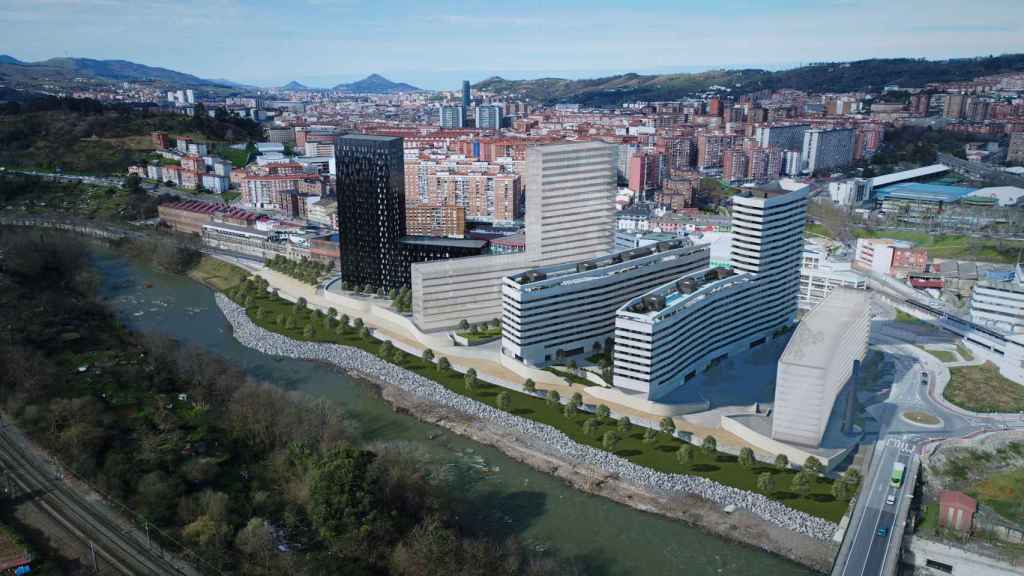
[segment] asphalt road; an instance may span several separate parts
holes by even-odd
[[[27,499],[81,540],[86,547],[94,546],[97,566],[101,574],[114,574],[169,576],[198,576],[198,572],[179,561],[172,561],[170,557],[149,546],[144,536],[100,502],[89,499],[63,481],[62,474],[53,463],[42,461],[28,449],[28,439],[8,425],[0,429],[0,466],[10,475],[15,494]]]

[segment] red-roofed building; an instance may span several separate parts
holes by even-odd
[[[158,214],[162,223],[177,231],[196,234],[201,234],[202,226],[214,222],[244,227],[254,227],[259,216],[257,214],[226,205],[194,200],[161,204],[158,208]]]
[[[977,509],[977,501],[961,492],[953,491],[944,491],[939,493],[939,514],[938,523],[939,527],[962,532],[971,532],[973,517]]]

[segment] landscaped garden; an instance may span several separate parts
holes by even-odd
[[[326,264],[316,261],[304,258],[299,261],[286,258],[280,255],[278,255],[265,262],[266,267],[270,269],[287,275],[302,282],[312,285],[318,285],[323,276],[333,269],[333,264]]]
[[[360,318],[339,317],[333,309],[325,313],[309,309],[304,299],[292,304],[268,290],[264,279],[252,279],[224,292],[243,307],[257,325],[295,339],[340,344],[359,348],[432,380],[454,391],[500,409],[553,426],[578,442],[607,450],[636,463],[666,472],[699,475],[733,487],[765,494],[793,508],[833,521],[838,521],[845,511],[859,479],[851,476],[848,482],[837,482],[820,476],[812,470],[801,473],[788,468],[785,462],[767,464],[755,461],[751,452],[736,456],[716,451],[713,438],[699,449],[677,438],[671,420],[665,419],[660,432],[632,425],[627,418],[613,419],[605,406],[598,406],[593,413],[582,410],[582,398],[574,395],[565,406],[556,392],[521,393],[481,381],[473,370],[464,375],[451,368],[448,360],[425,350],[422,356],[413,356],[373,337]],[[523,384],[527,390],[536,389],[531,380]]]
[[[464,338],[468,341],[470,345],[492,340],[501,336],[501,324],[499,319],[496,318],[490,321],[471,324],[466,320],[462,320],[459,325],[459,331],[456,332],[457,336]]]

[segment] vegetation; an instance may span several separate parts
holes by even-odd
[[[459,510],[469,505],[446,487],[446,473],[414,453],[396,447],[355,445],[339,405],[250,380],[242,371],[218,358],[159,337],[144,337],[129,332],[92,296],[96,280],[79,239],[29,235],[20,233],[0,236],[5,251],[0,261],[0,403],[7,414],[75,474],[138,513],[130,518],[154,527],[149,532],[162,547],[176,550],[184,545],[201,557],[203,571],[259,575],[284,574],[427,575],[442,569],[444,574],[562,574],[566,569],[546,559],[530,559],[515,542],[494,542],[468,537],[458,521]],[[299,311],[307,323],[318,316]]]
[[[939,360],[944,363],[957,362],[959,359],[955,353],[946,350],[923,348],[921,348]]]
[[[146,194],[144,190],[95,185],[73,182],[53,181],[34,176],[0,172],[0,209],[9,207],[13,210],[2,211],[6,215],[42,215],[59,212],[62,216],[93,220],[130,221],[153,218],[157,215],[157,208],[160,203],[177,198],[168,194],[157,197]]]
[[[496,318],[490,321],[473,324],[463,321],[460,325],[460,331],[455,332],[457,335],[464,338],[472,345],[484,341],[492,340],[501,336],[501,324],[499,319]]]
[[[888,238],[910,241],[923,248],[927,249],[930,257],[935,258],[969,260],[1009,264],[1016,263],[1019,252],[1024,248],[1024,242],[999,238],[990,239],[974,236],[943,234],[931,234],[925,231],[871,230],[860,228],[855,228],[850,230],[855,237]]]
[[[788,486],[795,471],[756,464],[751,468],[744,468],[735,456],[713,451],[696,453],[693,465],[688,468],[677,462],[675,455],[680,447],[687,444],[674,436],[675,425],[669,417],[661,425],[662,435],[641,427],[631,427],[629,431],[621,430],[618,422],[610,418],[597,418],[579,410],[567,415],[557,391],[549,389],[544,398],[505,389],[475,378],[472,385],[468,387],[466,376],[450,368],[447,360],[442,368],[440,358],[436,365],[417,357],[408,357],[401,362],[404,368],[435,381],[451,390],[500,409],[499,402],[508,407],[508,412],[553,426],[577,441],[601,449],[606,431],[616,431],[620,437],[613,447],[613,452],[638,464],[668,472],[697,474],[741,489],[757,491],[756,475],[767,472],[777,479],[780,486]],[[353,329],[339,333],[318,320],[315,313],[304,308],[297,309],[292,303],[266,292],[265,285],[259,280],[252,280],[225,293],[235,301],[245,306],[254,322],[268,329],[296,339],[336,343],[359,348],[392,361],[379,342],[366,333],[361,335]],[[831,479],[815,477],[809,484],[809,492],[802,496],[790,491],[775,492],[772,496],[795,508],[835,521],[845,512],[846,504],[837,501],[831,493]],[[312,325],[312,336],[303,336],[305,325]]]
[[[1010,442],[993,450],[983,450],[968,448],[951,448],[946,452],[943,464],[939,469],[934,471],[942,480],[943,488],[962,491],[973,497],[1011,523],[1024,526],[1024,498],[1021,497],[1024,484],[1024,442]]]
[[[923,324],[926,322],[902,310],[896,309],[895,319],[897,322],[901,322]]]
[[[976,412],[993,412],[1010,413],[1024,411],[1024,386],[1002,376],[994,364],[987,362],[982,365],[950,368],[950,380],[943,393],[946,400],[962,408]]]
[[[245,271],[235,266],[226,263],[221,260],[208,256],[202,256],[196,266],[189,270],[189,276],[198,281],[218,291],[224,291],[239,284],[248,276]]]
[[[974,358],[973,354],[969,348],[963,344],[958,342],[956,346],[957,351],[961,358],[965,361],[970,361]]]
[[[280,255],[277,255],[265,262],[266,267],[272,270],[282,273],[302,282],[315,286],[319,284],[324,275],[333,270],[333,261],[329,264],[304,258],[299,261],[286,258]]]

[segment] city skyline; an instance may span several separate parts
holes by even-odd
[[[308,0],[302,5],[285,7],[270,3],[225,1],[199,4],[173,0],[158,5],[111,0],[12,0],[0,17],[10,45],[0,45],[0,51],[29,62],[62,56],[129,60],[201,76],[271,87],[294,80],[323,88],[376,73],[428,89],[457,90],[462,77],[476,82],[493,75],[521,79],[549,76],[576,78],[595,77],[629,72],[648,73],[691,72],[719,68],[753,67],[779,70],[815,61],[845,61],[877,57],[954,58],[1018,51],[1024,5],[1008,0],[986,1],[986,9],[964,13],[953,0],[909,1],[894,5],[876,0],[730,2],[728,6],[685,6],[657,1],[643,11],[631,10],[614,2],[526,4],[512,17],[498,16],[481,4],[451,4],[448,11],[404,2],[387,2],[365,7],[357,3]],[[53,30],[60,31],[62,50],[52,45]],[[458,53],[457,62],[443,56]],[[722,14],[730,15],[725,29]]]

